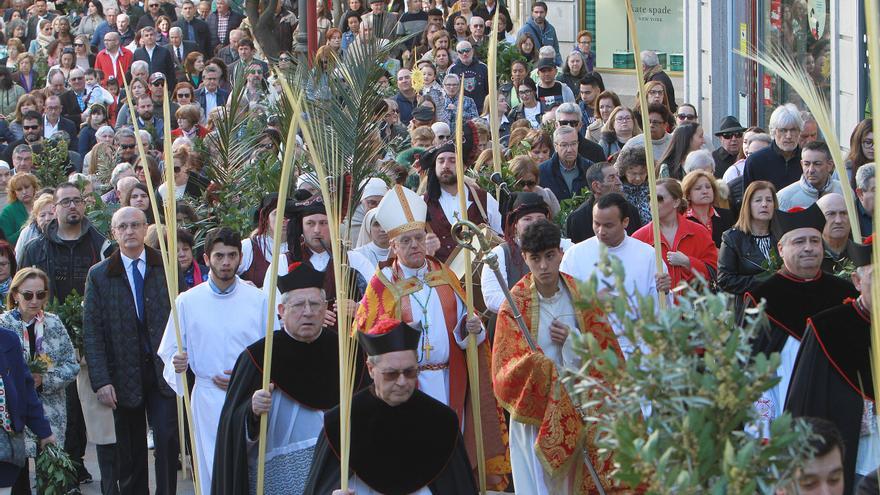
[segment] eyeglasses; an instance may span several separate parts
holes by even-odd
[[[177,97],[180,98],[191,98],[192,96],[192,94],[188,92],[184,93],[177,93]]]
[[[23,292],[17,292],[22,296],[25,301],[31,301],[36,296],[37,300],[42,300],[46,299],[47,295],[47,291],[43,290],[41,291],[33,292],[29,291]]]
[[[67,208],[72,205],[79,206],[83,204],[84,200],[80,197],[75,197],[73,198],[66,198],[61,200],[56,204],[62,207]]]
[[[281,62],[291,62],[292,60],[291,58],[287,57],[280,57],[279,60]]]
[[[676,117],[680,120],[696,120],[698,117],[694,114],[677,114]]]
[[[456,51],[460,54],[466,54],[471,52],[471,49],[467,48],[463,48],[465,49],[460,49]]]
[[[22,126],[24,130],[34,130],[39,129],[39,125],[24,125]]]
[[[725,139],[740,138],[744,137],[742,132],[736,132],[734,133],[725,133],[721,134],[721,137]]]
[[[136,146],[136,144],[121,144],[119,145],[121,149],[134,149]]]
[[[578,120],[560,120],[556,122],[561,126],[577,127],[580,121]]]
[[[520,95],[531,94],[533,93],[533,90],[529,89],[519,89],[518,92]]]
[[[407,379],[411,380],[417,378],[419,374],[419,368],[416,367],[403,370],[380,370],[384,380],[391,382],[396,382],[399,378],[401,374]]]
[[[654,96],[661,96],[666,92],[663,90],[651,90],[647,92],[649,93],[647,94]]]
[[[616,122],[625,122],[633,120],[632,116],[625,115],[623,116],[616,116],[615,119]]]
[[[301,313],[308,307],[309,311],[312,312],[318,311],[322,306],[326,304],[326,301],[304,300],[306,301],[302,301],[288,304],[287,307],[297,313]]]
[[[82,43],[74,43],[74,47],[84,47],[84,44]]]
[[[164,85],[165,81],[163,80],[158,80],[153,82],[150,84],[154,87],[160,87]]]
[[[120,232],[124,232],[130,229],[133,230],[138,230],[146,224],[143,222],[133,222],[131,223],[122,223],[115,226],[114,229]]]
[[[536,186],[538,181],[532,180],[528,181],[521,181],[520,183],[522,187],[527,188],[531,188]]]

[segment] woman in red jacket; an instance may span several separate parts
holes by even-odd
[[[684,216],[687,206],[680,183],[674,179],[659,179],[657,183],[657,196],[661,236],[662,255],[672,280],[673,289],[681,282],[690,283],[698,274],[706,280],[714,279],[717,269],[718,251],[707,229],[701,225],[688,219]],[[634,233],[633,237],[653,246],[653,220]]]

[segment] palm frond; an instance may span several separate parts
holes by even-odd
[[[826,141],[831,152],[833,161],[841,183],[854,239],[862,239],[853,192],[835,128],[832,123],[830,106],[826,97],[815,84],[805,68],[792,57],[791,53],[779,44],[773,43],[760,48],[752,46],[746,53],[735,51],[743,56],[760,64],[780,77],[799,95],[816,120],[818,126]]]

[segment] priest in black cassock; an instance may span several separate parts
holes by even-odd
[[[262,380],[265,339],[261,339],[242,352],[234,367],[220,419],[215,453],[212,495],[245,495],[255,491],[260,415],[268,414],[265,484],[265,493],[298,495],[303,493],[318,438],[324,425],[324,413],[339,404],[339,363],[337,334],[322,328],[327,307],[326,296],[322,288],[324,273],[316,270],[308,263],[293,263],[285,276],[279,277],[278,286],[283,296],[277,309],[283,318],[283,329],[274,333],[270,393],[262,390]],[[356,385],[366,376],[359,372]]]
[[[473,495],[478,492],[460,431],[457,416],[453,410],[417,389],[419,369],[416,352],[421,332],[397,320],[380,320],[371,330],[359,334],[360,345],[368,355],[367,367],[374,385],[354,395],[351,406],[351,441],[349,483],[349,493],[360,495],[380,494],[387,495]],[[340,448],[340,410],[336,408],[324,414],[324,429],[317,445],[305,495],[325,495],[340,492],[341,470],[339,456]]]
[[[778,384],[764,393],[755,405],[761,420],[759,434],[766,438],[769,434],[769,423],[782,414],[786,395],[802,337],[809,317],[824,310],[842,303],[845,298],[858,296],[858,292],[850,282],[821,271],[824,250],[822,234],[825,223],[825,218],[818,205],[814,204],[808,208],[789,211],[777,211],[771,223],[771,231],[778,241],[777,248],[784,266],[769,278],[756,289],[744,295],[746,307],[755,307],[760,301],[765,300],[765,312],[770,324],[753,339],[753,353],[780,353],[781,361],[776,373],[780,380]]]
[[[873,379],[870,365],[871,341],[870,331],[871,305],[871,246],[851,243],[847,254],[857,267],[852,276],[853,282],[860,292],[859,296],[817,314],[809,319],[790,386],[785,408],[795,416],[819,417],[834,422],[844,440],[844,459],[845,493],[852,493],[858,479],[876,470],[880,462],[880,437],[875,416]]]

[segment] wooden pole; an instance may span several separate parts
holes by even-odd
[[[489,104],[490,106],[489,118],[490,130],[490,139],[492,148],[493,166],[493,172],[501,174],[502,169],[501,165],[500,120],[500,116],[498,112],[497,66],[498,46],[497,28],[500,8],[496,8],[492,24],[492,29],[488,53]],[[496,185],[496,198],[500,200],[500,185]]]
[[[480,403],[479,366],[476,336],[469,333],[466,352],[469,384],[476,444],[479,488],[482,495],[486,495],[486,463],[483,442]],[[456,119],[455,141],[456,149],[456,172],[460,214],[460,220],[467,220],[467,202],[465,188],[465,173],[463,159],[463,116],[464,82],[462,79],[460,86]],[[470,249],[463,250],[465,265],[465,282],[467,318],[474,316],[472,259]],[[472,199],[477,202],[477,197]]]
[[[642,126],[644,134],[645,151],[649,189],[649,197],[652,220],[652,232],[654,240],[655,260],[657,273],[664,273],[664,262],[662,256],[662,251],[659,212],[657,198],[656,171],[652,139],[650,133],[650,121],[646,96],[644,89],[644,76],[641,61],[639,43],[632,0],[625,0],[627,12],[627,17],[632,44],[634,52],[637,83],[636,85],[641,111]],[[660,294],[659,300],[660,308],[664,309],[666,305],[665,295]]]
[[[159,233],[158,238],[165,276],[167,290],[171,305],[171,317],[174,324],[176,341],[178,352],[184,351],[176,302],[176,298],[178,294],[178,266],[176,248],[176,215],[166,219],[167,229],[169,238],[175,246],[175,251],[171,253],[162,233],[162,222],[158,207],[154,186],[149,170],[146,153],[139,132],[139,127],[129,86],[126,77],[122,74],[130,116],[134,131],[139,157],[144,168],[147,188],[152,210]],[[196,452],[196,432],[194,426],[187,376],[185,372],[180,374],[184,407],[189,427],[193,461],[193,475],[194,491],[196,495],[201,495],[199,470]],[[170,159],[172,163],[170,144],[170,106],[166,83],[163,96],[164,114],[165,153],[166,171]],[[174,198],[173,173],[169,188],[170,197]],[[173,199],[169,202],[175,203]]]
[[[880,397],[880,243],[876,240],[872,243],[871,310],[871,363],[873,374],[874,398]],[[880,6],[878,0],[865,0],[865,12],[869,67],[871,103],[872,113],[880,107],[880,65],[880,26],[878,26],[878,15],[880,15]],[[875,136],[880,136],[880,120],[875,115],[873,119],[873,132]],[[873,214],[875,218],[880,218],[880,201],[875,201]]]
[[[274,325],[277,311],[275,307],[278,266],[280,260],[285,259],[281,254],[280,250],[285,208],[288,195],[291,170],[293,162],[297,130],[297,119],[293,118],[288,127],[288,132],[282,161],[281,174],[275,218],[273,226],[273,258],[269,268],[270,277],[269,284],[269,310],[267,314],[265,343],[263,361],[262,390],[268,392],[271,378]],[[256,493],[260,495],[264,494],[266,445],[267,441],[268,414],[262,414],[260,418],[257,471]],[[276,76],[281,80],[286,81],[282,73],[276,69]]]

